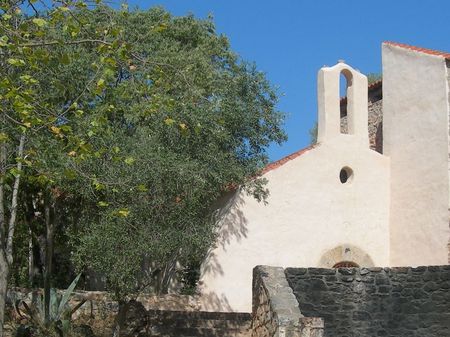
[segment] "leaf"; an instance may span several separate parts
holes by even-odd
[[[82,110],[77,110],[76,109],[75,114],[77,117],[81,117],[84,113],[84,111]]]
[[[117,211],[117,215],[121,217],[127,217],[129,215],[130,211],[128,209],[124,208],[121,209]]]
[[[46,25],[47,23],[47,21],[41,18],[35,18],[31,21],[39,27],[42,27]]]
[[[65,169],[63,173],[66,178],[70,180],[72,180],[76,178],[76,172],[72,170],[69,169]]]
[[[105,80],[103,79],[99,79],[97,83],[97,87],[102,88],[106,87],[105,86]]]
[[[14,167],[13,169],[12,167],[9,171],[10,175],[11,174],[15,177],[19,176],[21,172],[20,170]]]
[[[78,281],[81,276],[81,273],[77,275],[77,276],[72,282],[64,293],[62,297],[61,301],[59,305],[58,311],[59,315],[61,315],[68,301],[70,296],[75,288]]]
[[[61,129],[55,126],[51,126],[50,129],[54,134],[59,135],[61,133]]]
[[[97,190],[101,190],[105,188],[105,186],[101,183],[95,179],[94,178],[93,184],[95,189]]]
[[[21,76],[20,77],[20,78],[24,83],[29,84],[34,84],[38,83],[38,81],[29,75],[23,75]]]
[[[135,159],[132,157],[127,157],[124,161],[126,164],[131,165],[135,162]]]
[[[14,66],[23,66],[25,65],[25,61],[21,59],[17,59],[11,58],[7,60],[8,63]]]
[[[5,142],[9,139],[8,135],[4,133],[0,133],[0,143],[4,143]]]
[[[148,188],[143,184],[141,184],[137,186],[138,191],[143,192],[147,192],[148,190]]]
[[[55,320],[59,319],[58,301],[59,297],[55,288],[51,288],[50,291],[50,295],[49,312],[51,320]]]
[[[102,201],[100,201],[96,204],[100,207],[105,207],[109,206],[109,203]]]
[[[7,36],[4,36],[0,37],[0,47],[2,47],[6,46],[8,41],[8,37]]]
[[[164,121],[166,125],[170,126],[176,121],[170,118],[166,118]]]
[[[156,28],[153,29],[157,32],[161,32],[165,31],[168,27],[167,24],[163,23],[159,24]]]
[[[60,62],[65,65],[66,65],[70,64],[71,60],[69,55],[67,53],[63,53],[65,54],[62,54],[60,58]]]

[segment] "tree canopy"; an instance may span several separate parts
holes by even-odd
[[[0,134],[1,151],[0,194],[2,242],[7,241],[16,220],[29,226],[36,223],[47,230],[47,244],[55,228],[64,228],[64,233],[70,234],[70,241],[65,243],[71,259],[81,270],[93,269],[106,276],[109,288],[120,298],[132,292],[150,287],[154,291],[165,292],[177,263],[187,264],[199,260],[214,240],[214,223],[210,207],[222,194],[233,188],[243,188],[261,201],[268,194],[258,173],[267,162],[267,146],[273,142],[281,143],[287,138],[282,128],[284,114],[276,109],[278,94],[255,65],[245,62],[232,51],[226,37],[217,33],[211,19],[200,20],[192,16],[175,17],[160,7],[145,11],[122,9],[118,10],[102,5],[89,5],[81,1],[55,1],[41,11],[23,13],[24,2],[1,5],[0,42],[2,76],[0,87],[0,104],[2,123]],[[9,245],[1,246],[6,255]]]

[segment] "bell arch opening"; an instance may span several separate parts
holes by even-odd
[[[351,71],[347,69],[343,69],[339,75],[339,86],[340,108],[340,134],[351,134],[350,130],[353,130],[350,126],[352,115],[351,117],[350,110],[351,112],[350,105],[352,104],[352,100],[349,88],[352,86],[353,79],[353,75]]]

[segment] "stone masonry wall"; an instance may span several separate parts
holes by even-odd
[[[369,87],[368,106],[368,120],[369,140],[370,148],[380,153],[384,152],[383,151],[382,146],[382,122],[383,118],[382,109],[382,86],[380,81],[374,84],[373,88]],[[348,128],[346,110],[346,99],[341,101],[341,133],[348,133]]]
[[[302,314],[307,317],[323,317],[325,322],[325,337],[374,337],[378,336],[405,337],[450,337],[450,265],[412,268],[347,268],[333,269],[311,268],[289,268],[285,270],[288,283],[292,287],[299,304]]]
[[[323,337],[323,320],[319,318],[309,317],[304,317],[300,312],[298,303],[293,293],[286,280],[284,269],[280,267],[256,266],[253,271],[253,302],[252,325],[252,337]]]

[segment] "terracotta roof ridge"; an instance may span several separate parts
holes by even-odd
[[[391,41],[384,41],[383,44],[394,46],[414,51],[424,53],[430,55],[439,56],[443,57],[447,59],[450,59],[450,53],[448,52],[439,51],[430,49],[424,48],[419,47]]]
[[[290,154],[278,160],[268,164],[268,165],[263,168],[260,174],[262,175],[268,172],[278,168],[280,167],[286,163],[302,155],[312,149],[316,147],[318,144],[314,144],[316,145],[311,145],[307,147]]]

